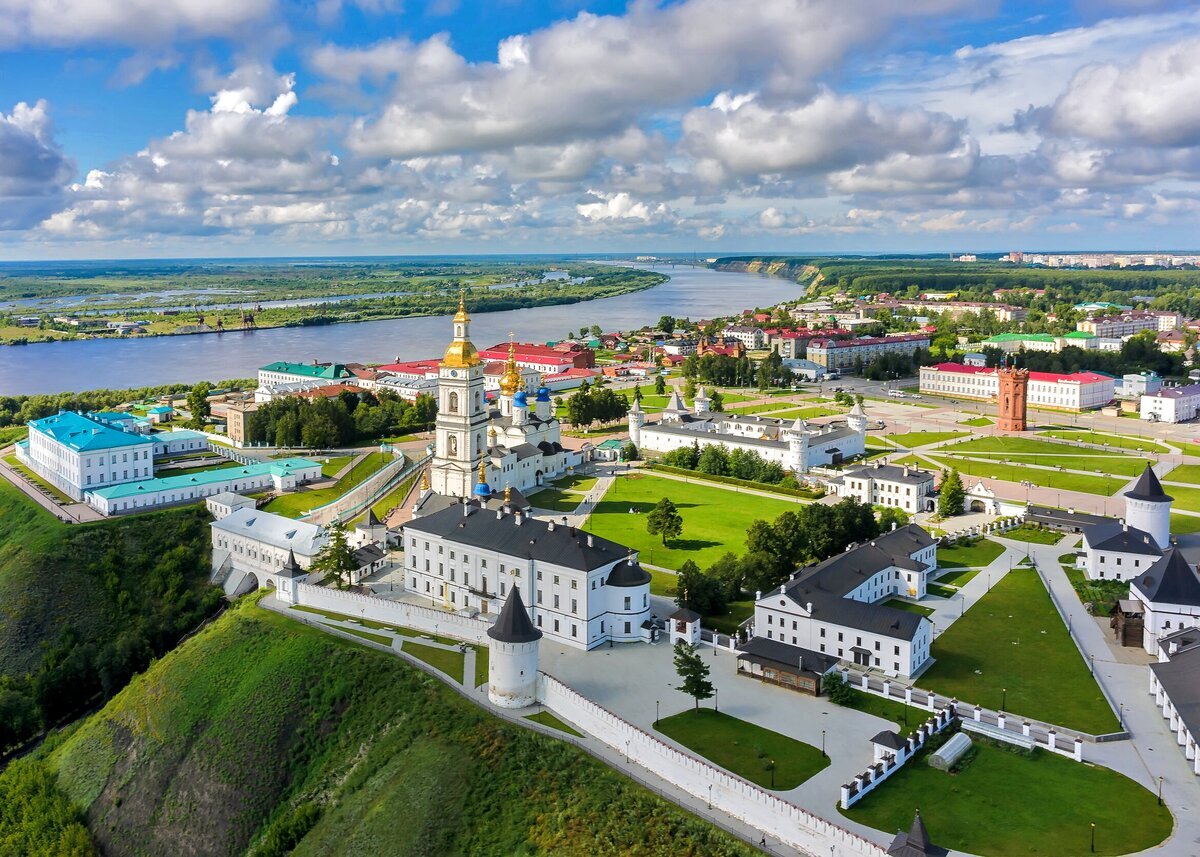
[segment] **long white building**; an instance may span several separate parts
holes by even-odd
[[[1161,639],[1159,649],[1159,662],[1151,665],[1151,692],[1160,708],[1192,768],[1194,774],[1200,775],[1200,754],[1196,743],[1200,735],[1200,633],[1193,629],[1175,632]]]
[[[694,412],[687,409],[675,390],[658,422],[650,423],[636,401],[629,413],[630,439],[639,450],[666,452],[695,444],[701,447],[721,445],[727,448],[752,451],[796,474],[806,473],[811,467],[837,464],[864,454],[867,419],[861,405],[857,405],[844,420],[811,425],[799,418],[789,421],[759,415],[716,412],[709,411],[710,398],[701,391],[694,402]]]
[[[509,504],[489,508],[490,487],[484,485],[479,499],[465,500],[409,522],[403,528],[406,588],[438,607],[497,614],[513,588],[518,588],[534,625],[551,641],[587,650],[611,641],[626,642],[647,639],[651,616],[649,601],[650,574],[640,567],[636,553],[621,545],[577,529],[537,519]]]
[[[1115,394],[1115,379],[1110,376],[1087,371],[1067,374],[1030,371],[1026,403],[1030,406],[1071,411],[1081,411],[1099,408],[1112,401]],[[999,384],[996,369],[952,363],[941,363],[920,368],[920,392],[924,394],[988,401],[998,397]]]
[[[1176,387],[1164,387],[1152,393],[1142,395],[1140,399],[1140,415],[1143,420],[1168,423],[1177,423],[1193,420],[1200,411],[1200,383]]]
[[[795,663],[808,651],[905,678],[917,675],[928,663],[933,627],[926,617],[884,605],[882,601],[899,596],[919,599],[925,595],[929,575],[936,567],[936,543],[923,528],[909,524],[797,573],[789,582],[756,598],[752,634],[795,647]]]
[[[829,480],[837,496],[853,498],[864,504],[900,509],[910,515],[933,510],[935,476],[931,473],[914,467],[885,464],[878,461],[869,465],[845,469],[838,477]]]

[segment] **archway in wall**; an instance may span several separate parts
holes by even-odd
[[[985,501],[977,499],[971,501],[969,509],[970,512],[987,512]]]
[[[255,573],[251,572],[245,574],[237,586],[234,592],[229,594],[233,597],[237,597],[256,590],[262,585],[259,579]]]
[[[542,470],[537,470],[535,476],[537,485],[540,486],[543,484],[544,474]]]

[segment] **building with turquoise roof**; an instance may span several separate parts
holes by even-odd
[[[29,422],[29,437],[27,445],[18,447],[17,457],[38,475],[75,500],[83,500],[85,492],[98,488],[145,479],[153,475],[154,442],[145,436],[124,430],[92,416],[63,410],[58,414]]]
[[[334,363],[324,364],[316,363],[308,364],[278,361],[261,367],[258,371],[258,383],[261,388],[275,385],[300,381],[324,381],[331,384],[354,379],[354,374],[342,364]]]
[[[126,513],[198,501],[223,492],[246,493],[268,490],[279,492],[293,490],[301,485],[321,478],[321,464],[304,458],[288,458],[234,468],[225,468],[143,480],[115,485],[87,492],[85,498],[88,504],[104,515]]]

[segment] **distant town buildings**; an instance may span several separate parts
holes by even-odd
[[[808,344],[807,359],[828,370],[840,370],[852,368],[859,360],[864,365],[886,354],[898,354],[910,357],[918,350],[928,350],[931,341],[927,334],[914,334],[883,337],[869,337],[849,340],[815,339]]]
[[[1114,399],[1114,377],[1093,372],[1059,373],[1029,372],[1028,406],[1071,411],[1079,411],[1100,408]],[[1000,390],[996,369],[952,363],[941,363],[920,368],[919,392],[950,397],[988,401],[998,398]]]
[[[1168,387],[1161,387],[1140,397],[1140,415],[1143,420],[1168,423],[1179,423],[1195,419],[1200,409],[1200,384],[1191,384],[1186,386]]]

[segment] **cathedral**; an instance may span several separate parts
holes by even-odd
[[[424,492],[415,511],[417,515],[446,505],[447,500],[461,498],[495,499],[507,489],[512,497],[562,475],[568,468],[582,463],[582,453],[564,449],[560,442],[561,430],[548,389],[540,384],[531,403],[510,343],[509,356],[500,382],[496,409],[488,403],[485,393],[484,364],[469,335],[470,318],[462,299],[453,321],[453,339],[439,365],[439,402],[433,458],[429,470],[429,490]]]

